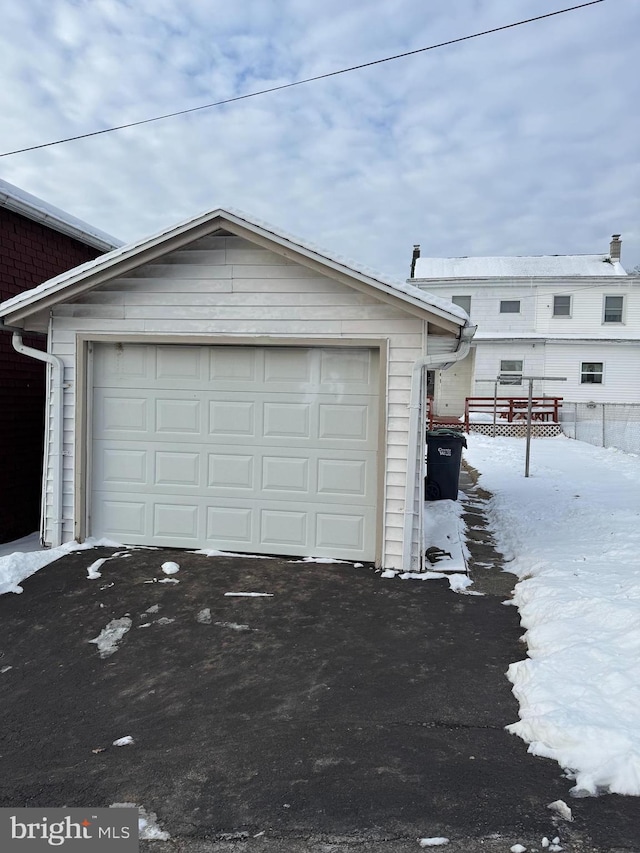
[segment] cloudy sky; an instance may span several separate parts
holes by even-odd
[[[183,116],[0,159],[0,177],[122,239],[131,241],[217,206],[233,206],[337,253],[400,278],[408,274],[413,243],[421,243],[423,256],[596,253],[606,251],[611,233],[623,233],[622,262],[629,269],[640,262],[640,4],[634,0],[605,0],[599,4],[498,33],[282,91]],[[559,0],[208,0],[27,0],[3,4],[0,34],[0,153],[221,100],[412,50],[571,6]]]

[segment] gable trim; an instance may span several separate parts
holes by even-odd
[[[177,250],[222,228],[285,257],[289,257],[304,265],[355,289],[368,292],[374,291],[381,300],[400,306],[407,312],[422,317],[438,318],[438,325],[454,333],[467,323],[463,317],[406,292],[400,282],[397,287],[304,245],[233,213],[219,209],[140,242],[116,250],[108,255],[88,263],[7,301],[4,315],[10,323],[17,324],[31,315],[73,298],[116,277],[121,276],[172,251]]]

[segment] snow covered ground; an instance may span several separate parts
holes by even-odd
[[[559,437],[532,440],[531,477],[524,478],[525,441],[471,435],[465,457],[481,473],[480,484],[494,494],[488,508],[498,546],[507,558],[509,569],[519,577],[514,596],[525,632],[527,659],[512,664],[507,672],[520,705],[520,720],[508,728],[527,742],[532,753],[554,759],[574,778],[576,795],[610,792],[640,796],[640,457]],[[425,538],[453,556],[435,565],[432,577],[448,577],[452,587],[468,594],[464,545],[459,538],[461,505],[450,501],[431,503],[425,515]],[[0,593],[21,592],[20,581],[69,551],[112,542],[91,542],[44,551],[25,550],[37,544],[31,541],[2,546],[4,555],[0,555]],[[97,569],[87,577],[99,577]]]
[[[529,752],[555,759],[575,780],[574,794],[587,796],[607,791],[640,796],[640,457],[614,450],[598,448],[562,437],[532,440],[530,478],[524,478],[525,440],[472,435],[464,458],[481,472],[480,485],[492,492],[490,515],[499,548],[507,555],[509,569],[521,578],[514,591],[524,629],[529,658],[513,664],[507,673],[520,704],[520,720],[508,728],[529,743]]]
[[[45,550],[41,550],[36,533],[19,540],[0,546],[0,594],[11,592],[20,593],[24,590],[18,584],[48,564],[73,551],[91,549],[99,545],[119,547],[117,543],[104,539],[100,540],[89,539],[81,544],[74,542],[63,545],[59,547]],[[100,577],[99,573],[95,572],[93,577]]]

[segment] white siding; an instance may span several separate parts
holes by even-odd
[[[494,380],[500,371],[500,360],[523,360],[524,375],[567,376],[567,382],[535,384],[534,393],[563,397],[566,401],[627,402],[640,403],[639,359],[640,345],[640,278],[620,275],[616,277],[532,278],[526,282],[515,279],[498,280],[414,281],[420,287],[439,296],[471,295],[471,319],[477,326],[475,366],[468,393],[488,397],[494,392],[490,382],[481,380]],[[623,323],[603,323],[604,299],[605,295],[624,296]],[[580,383],[580,366],[583,361],[603,362],[606,367],[602,385]],[[439,395],[443,405],[460,393],[459,375],[445,371],[440,378]],[[553,317],[554,295],[571,295],[571,317]],[[521,299],[521,315],[499,314],[500,299]],[[516,386],[502,386],[503,395],[521,393]]]
[[[473,352],[460,362],[455,363],[448,369],[436,372],[436,386],[434,396],[434,407],[436,416],[458,417],[464,414],[465,408],[465,399],[470,393],[471,384],[473,373]]]
[[[493,396],[493,387],[492,383],[501,372],[501,361],[523,361],[523,375],[536,376],[545,375],[545,344],[538,342],[506,342],[502,343],[486,342],[477,346],[475,364],[475,379],[473,395],[478,396]],[[528,382],[520,386],[508,385],[498,385],[498,394],[502,396],[517,396],[528,392]],[[546,383],[534,383],[534,394],[551,393]]]
[[[207,237],[131,274],[109,283],[69,304],[54,309],[50,347],[65,362],[66,400],[65,434],[64,539],[73,539],[74,409],[75,333],[149,334],[198,335],[219,335],[296,337],[312,342],[314,338],[374,338],[389,341],[387,435],[384,496],[385,512],[384,566],[400,569],[407,452],[408,410],[411,364],[424,353],[425,331],[424,320],[237,237]],[[51,517],[47,511],[47,540],[51,539]]]
[[[566,401],[583,402],[638,403],[640,396],[640,343],[609,344],[596,343],[567,346],[563,345],[546,344],[546,367],[548,375],[566,376],[568,381],[560,383],[546,383],[547,393],[564,397]],[[601,362],[603,366],[603,384],[581,384],[581,366],[582,362]]]
[[[456,295],[464,295],[471,296],[470,313],[471,320],[482,332],[495,331],[518,333],[535,331],[535,287],[527,283],[517,283],[507,288],[501,285],[484,282],[448,282],[444,283],[430,282],[426,284],[414,282],[422,289],[448,299]],[[500,313],[500,304],[501,300],[519,300],[520,313]]]
[[[630,277],[621,277],[621,280],[594,285],[575,283],[559,282],[556,286],[544,285],[538,290],[536,331],[542,334],[561,335],[579,335],[583,337],[606,338],[640,338],[640,290]],[[604,297],[607,295],[624,297],[623,323],[603,323]],[[554,295],[571,296],[571,317],[553,317]]]

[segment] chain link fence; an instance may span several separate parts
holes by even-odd
[[[560,418],[563,433],[568,437],[602,447],[613,447],[631,453],[640,453],[640,404],[608,403],[581,403],[563,402]]]

